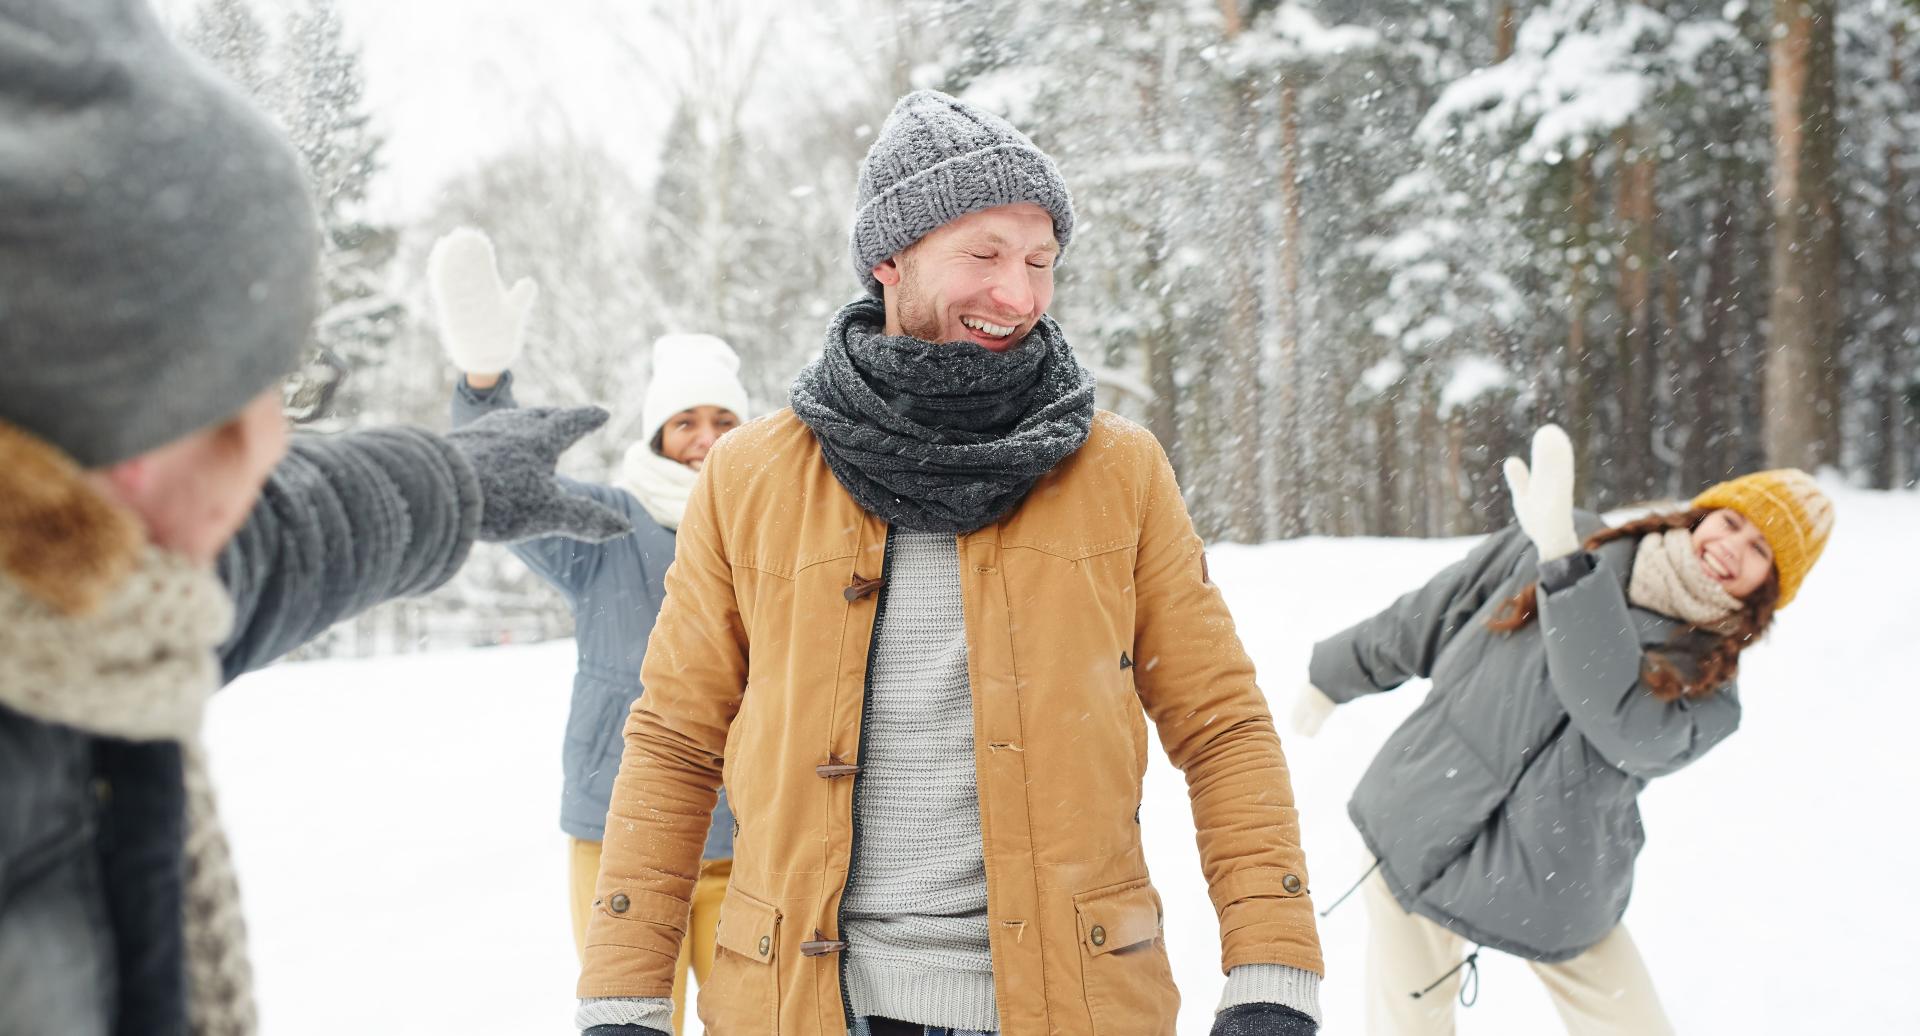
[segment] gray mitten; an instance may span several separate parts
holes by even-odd
[[[566,493],[555,480],[554,467],[561,453],[609,419],[608,411],[598,407],[557,408],[537,407],[492,412],[444,436],[470,462],[482,489],[482,512],[479,535],[482,541],[510,542],[553,534],[593,542],[602,542],[633,531],[631,525],[623,516],[586,498]]]

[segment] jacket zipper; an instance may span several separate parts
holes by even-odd
[[[894,545],[894,529],[889,525],[883,552],[882,569],[879,576],[883,581],[876,593],[876,605],[862,689],[862,710],[855,759],[856,765],[864,765],[864,750],[871,710],[871,689],[879,636],[885,612],[887,587],[884,581],[891,569],[891,557]],[[847,897],[854,885],[860,837],[859,808],[863,783],[860,773],[857,769],[853,776],[850,848],[848,875],[837,914],[837,938],[846,941],[846,909]],[[848,980],[847,960],[851,946],[841,951],[839,975],[846,1029],[849,1034],[853,1032],[855,1023]]]

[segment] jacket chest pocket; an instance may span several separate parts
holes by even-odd
[[[1173,1036],[1179,1000],[1164,945],[1161,901],[1145,879],[1117,887],[1092,891],[1075,897],[1084,994],[1094,1036]]]
[[[780,954],[780,911],[729,887],[719,912],[714,961],[707,981],[700,984],[698,1004],[701,1021],[707,1030],[717,1033],[776,1033],[778,1029],[779,997],[778,961]]]

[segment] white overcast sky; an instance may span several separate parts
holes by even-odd
[[[613,0],[338,0],[348,36],[361,46],[370,110],[386,137],[385,166],[373,203],[377,215],[404,218],[428,206],[440,184],[488,156],[528,142],[574,135],[600,141],[645,183],[655,165],[658,140],[672,106],[655,93],[614,34],[644,35],[630,12],[644,5]],[[178,24],[190,17],[196,0],[155,0],[164,17]],[[254,8],[276,33],[287,9],[280,0],[255,0]]]

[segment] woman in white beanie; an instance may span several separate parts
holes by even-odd
[[[510,550],[570,600],[576,623],[578,662],[566,735],[561,826],[570,839],[570,898],[574,935],[581,953],[593,901],[605,820],[624,744],[622,730],[633,700],[644,691],[639,682],[641,661],[664,595],[663,578],[674,554],[674,537],[705,456],[718,438],[741,423],[748,410],[747,394],[738,377],[739,358],[725,342],[709,334],[664,335],[653,346],[653,372],[643,406],[643,437],[629,448],[611,486],[561,480],[567,491],[591,498],[630,518],[633,533],[599,545],[552,537],[513,544]],[[526,278],[509,289],[500,282],[490,241],[478,230],[461,227],[437,241],[428,259],[428,280],[446,351],[462,373],[452,400],[453,424],[462,425],[494,410],[514,407],[510,368],[521,352],[527,318],[538,291]],[[704,983],[712,962],[717,916],[731,867],[733,822],[723,789],[710,826],[687,939],[678,959],[673,995],[675,1031],[681,1027],[689,968]]]

